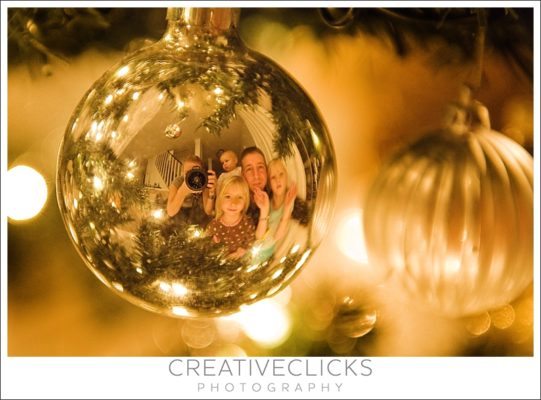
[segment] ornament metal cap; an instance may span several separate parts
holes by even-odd
[[[217,30],[226,30],[237,27],[240,15],[240,9],[224,8],[168,8],[167,13],[167,19],[169,22],[178,21],[191,26],[204,26],[216,29]]]

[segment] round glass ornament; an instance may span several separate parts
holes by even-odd
[[[86,93],[73,113],[61,145],[57,169],[57,194],[60,210],[69,235],[85,263],[102,282],[122,297],[148,310],[176,317],[218,316],[235,312],[242,306],[275,294],[291,282],[322,240],[331,216],[335,193],[335,159],[332,144],[321,116],[305,92],[284,70],[264,56],[245,47],[235,30],[240,11],[232,9],[168,9],[168,28],[161,40],[126,57],[104,74]],[[289,185],[296,184],[297,194],[285,236],[278,238],[268,233],[260,240],[244,242],[244,255],[234,257],[230,248],[208,232],[207,225],[214,217],[216,200],[208,187],[199,193],[189,190],[177,214],[168,205],[172,193],[186,181],[185,175],[193,168],[195,154],[204,172],[212,171],[219,161],[213,157],[221,149],[231,150],[240,158],[243,149],[258,148],[263,164],[280,157],[287,172]],[[257,209],[250,195],[250,222],[258,224]],[[265,167],[260,186],[270,181]],[[213,207],[204,212],[208,200]]]
[[[452,108],[445,129],[422,138],[400,152],[383,167],[368,194],[364,211],[364,227],[367,250],[370,262],[393,275],[418,300],[447,316],[456,317],[478,313],[504,305],[520,295],[532,280],[533,274],[533,159],[527,151],[511,139],[491,129],[487,109],[477,102],[470,100],[467,88],[463,98]]]

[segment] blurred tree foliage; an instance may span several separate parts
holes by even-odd
[[[533,8],[356,8],[352,9],[278,8],[243,8],[241,16],[241,33],[243,20],[256,16],[268,21],[275,21],[289,27],[301,25],[310,26],[317,37],[338,34],[356,34],[360,32],[390,41],[399,56],[408,56],[412,43],[426,47],[435,39],[443,41],[445,50],[441,52],[442,62],[463,62],[474,56],[475,37],[479,29],[481,11],[486,22],[487,34],[486,46],[500,53],[532,79],[533,73]],[[144,38],[155,40],[160,38],[166,26],[166,8],[9,8],[8,13],[9,63],[47,64],[51,58],[70,58],[91,47],[103,49],[130,50],[129,46],[137,46],[133,39]]]
[[[52,58],[58,57],[64,59],[74,56],[91,47],[106,49],[123,49],[134,37],[142,37],[159,38],[165,28],[165,9],[123,8],[9,8],[8,13],[8,40],[9,62],[14,64],[23,62],[31,64],[38,63],[46,63]]]

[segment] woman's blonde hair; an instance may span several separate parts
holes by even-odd
[[[241,176],[234,175],[234,176],[227,177],[221,185],[220,190],[216,199],[215,210],[216,215],[215,218],[219,219],[223,214],[222,208],[223,196],[227,188],[231,186],[236,186],[240,187],[245,201],[243,212],[245,214],[249,206],[250,200],[249,187],[245,179]]]

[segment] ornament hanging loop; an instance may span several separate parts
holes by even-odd
[[[473,98],[473,93],[480,89],[482,80],[485,42],[486,36],[487,18],[485,9],[476,9],[478,26],[474,50],[474,69],[464,84],[460,86],[457,102],[451,105],[451,110],[447,113],[447,117],[444,122],[446,127],[452,132],[456,134],[463,134],[471,131],[477,128],[483,128],[490,129],[490,121],[488,109],[481,103]]]
[[[486,10],[484,9],[476,9],[478,25],[477,34],[475,40],[473,59],[474,59],[474,68],[472,73],[466,84],[474,91],[477,91],[480,87],[482,82],[483,68],[485,44],[486,40],[487,19]]]
[[[451,105],[444,122],[444,126],[451,132],[459,135],[468,133],[480,128],[486,129],[490,129],[490,119],[488,109],[480,102],[474,99],[472,95],[472,89],[467,85],[463,85],[461,86],[457,102]]]

